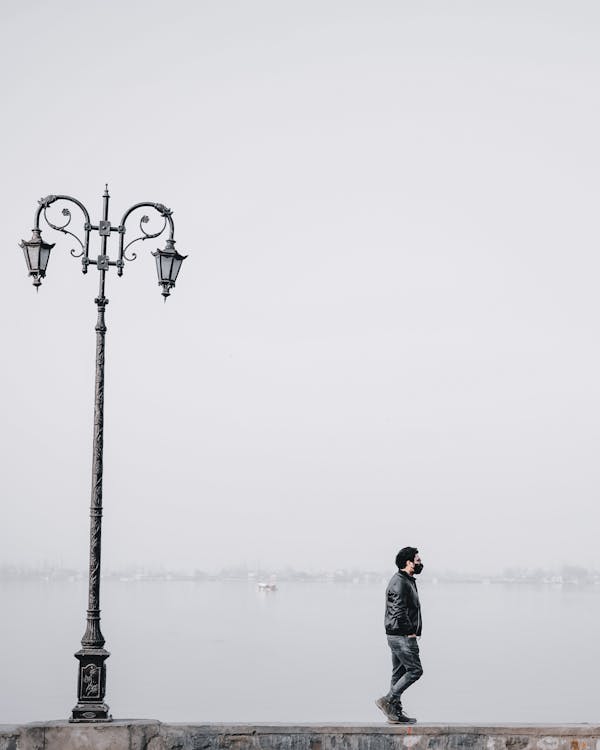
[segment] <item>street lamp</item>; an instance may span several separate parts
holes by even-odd
[[[87,273],[89,265],[95,265],[99,273],[99,291],[95,301],[97,306],[95,387],[90,524],[89,590],[86,629],[81,642],[82,648],[74,655],[79,662],[78,679],[78,701],[69,720],[75,722],[104,722],[113,720],[105,703],[106,669],[104,663],[110,654],[104,647],[105,641],[100,628],[100,585],[103,449],[105,333],[105,311],[108,300],[105,296],[105,275],[111,266],[116,267],[118,276],[122,276],[126,261],[133,261],[138,256],[133,252],[127,253],[130,246],[136,242],[156,238],[169,228],[165,249],[155,251],[159,285],[165,302],[175,284],[184,257],[175,250],[174,227],[171,210],[159,203],[143,202],[135,204],[125,212],[118,226],[113,226],[108,219],[109,194],[107,185],[103,195],[103,218],[95,225],[91,223],[88,211],[80,201],[67,195],[50,195],[40,200],[35,216],[33,235],[30,241],[21,241],[29,274],[37,291],[45,276],[51,249],[55,246],[42,241],[40,226],[42,216],[49,227],[72,237],[79,243],[80,252],[71,251],[72,257],[81,258],[83,274]],[[132,212],[146,207],[154,209],[163,219],[163,226],[157,232],[147,232],[143,226],[150,220],[145,214],[139,223],[141,234],[125,245],[126,223]],[[75,204],[84,215],[84,235],[83,240],[68,229],[72,218],[70,209],[66,207],[61,210],[66,220],[57,225],[47,217],[47,209],[58,200]],[[97,232],[101,240],[99,254],[95,258],[89,256],[90,232]],[[119,235],[118,255],[114,261],[108,254],[108,239],[114,231]]]

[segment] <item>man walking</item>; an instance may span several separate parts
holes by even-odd
[[[417,637],[421,635],[422,624],[419,597],[414,576],[421,573],[423,566],[418,550],[413,547],[404,547],[398,553],[395,560],[398,570],[391,578],[386,591],[385,628],[392,657],[392,676],[390,690],[386,695],[376,701],[376,705],[382,710],[390,723],[413,723],[417,720],[403,713],[401,697],[405,690],[422,676],[423,672],[420,660]]]

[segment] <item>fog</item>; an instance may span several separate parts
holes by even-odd
[[[95,267],[84,277],[68,237],[43,229],[46,242],[56,242],[43,285],[36,295],[17,242],[29,238],[38,198],[54,192],[81,199],[97,222],[105,183],[109,184],[113,225],[134,202],[158,201],[173,209],[178,251],[189,254],[172,295],[163,305],[151,254],[163,241],[147,242],[121,278],[108,273],[103,562],[109,569],[133,564],[212,570],[228,564],[389,569],[399,546],[418,545],[427,567],[485,571],[511,566],[600,565],[597,538],[600,477],[599,232],[600,8],[595,2],[437,0],[352,2],[296,0],[51,3],[3,0],[0,31],[3,89],[1,202],[4,257],[1,305],[3,366],[0,370],[3,519],[0,525],[0,563],[87,565],[97,276]]]

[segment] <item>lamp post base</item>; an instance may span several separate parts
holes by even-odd
[[[109,712],[109,707],[105,703],[79,704],[73,708],[72,715],[68,721],[74,723],[83,722],[88,723],[111,722],[113,719]]]
[[[111,655],[106,649],[84,647],[74,655],[79,660],[78,693],[78,702],[72,711],[71,722],[107,722],[112,721],[108,706],[104,702],[106,679],[106,669],[103,662]]]

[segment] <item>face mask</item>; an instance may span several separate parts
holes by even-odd
[[[421,573],[423,569],[423,564],[421,563],[415,563],[414,566],[414,574],[417,575]]]

